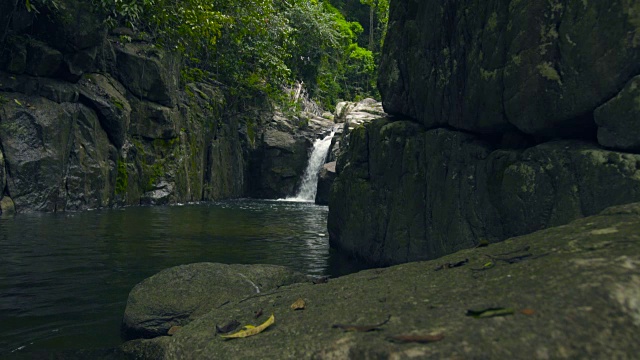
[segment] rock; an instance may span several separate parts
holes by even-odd
[[[483,133],[499,133],[514,127],[527,134],[554,136],[592,137],[596,132],[591,114],[595,109],[615,95],[632,77],[640,73],[640,35],[635,4],[627,1],[612,3],[606,0],[582,1],[515,2],[508,0],[485,2],[463,1],[445,3],[434,1],[410,0],[391,3],[388,35],[381,58],[378,84],[387,113],[418,119],[426,128],[446,126]]]
[[[261,143],[261,148],[255,154],[252,170],[252,196],[260,198],[283,198],[295,194],[308,161],[308,150],[312,144],[311,140],[301,135],[296,135],[269,127],[264,131]]]
[[[349,102],[341,102],[336,107],[335,123],[339,123],[348,122],[350,129],[356,126],[380,117],[386,116],[381,103],[373,99],[366,98],[357,103]]]
[[[97,7],[91,6],[87,6],[83,0],[60,0],[56,2],[58,8],[57,11],[48,12],[45,16],[38,16],[34,22],[34,34],[41,38],[51,46],[66,54],[71,54],[100,46],[106,38],[107,28],[104,24],[104,15]]]
[[[131,107],[124,95],[124,89],[113,78],[99,74],[91,74],[85,76],[79,83],[79,87],[82,101],[87,103],[87,105],[95,109],[99,117],[100,121],[110,140],[117,148],[121,148],[125,141],[125,135],[130,123]]]
[[[110,142],[107,134],[101,125],[94,111],[81,104],[64,104],[68,113],[77,114],[77,118],[73,125],[72,136],[74,140],[70,152],[65,180],[65,185],[67,194],[65,209],[73,211],[88,209],[93,209],[110,206],[113,201],[117,172],[118,151]]]
[[[207,183],[211,185],[205,190],[205,198],[211,200],[234,198],[242,197],[246,191],[244,162],[243,157],[243,152],[236,130],[235,137],[231,134],[227,134],[227,136],[220,136],[209,143],[209,156],[207,157],[208,163],[206,168],[207,172]]]
[[[0,197],[3,195],[6,184],[6,174],[4,156],[1,149],[0,150]]]
[[[7,216],[11,216],[15,214],[15,205],[11,198],[8,196],[2,196],[4,197],[0,197],[0,216],[6,217]]]
[[[78,89],[75,85],[65,82],[53,79],[34,77],[22,75],[10,75],[6,73],[0,72],[0,91],[11,92],[18,92],[27,95],[36,96],[40,96],[57,103],[72,102],[77,102],[79,97]]]
[[[27,43],[26,50],[27,48],[27,61],[25,71],[27,74],[35,76],[53,77],[59,70],[63,60],[63,56],[61,52],[48,46],[47,44],[37,40],[32,40]]]
[[[69,54],[65,56],[64,61],[65,67],[66,65],[65,71],[68,75],[69,80],[75,82],[79,80],[86,72],[93,70],[96,58],[98,51],[97,47],[93,47],[88,49]]]
[[[157,184],[153,184],[153,190],[145,192],[142,196],[140,201],[142,205],[165,205],[176,202],[171,199],[174,194],[174,186],[170,183],[161,179]]]
[[[636,300],[640,289],[640,204],[633,204],[595,216],[484,247],[464,250],[437,260],[405,264],[382,269],[372,269],[334,279],[325,284],[307,283],[281,287],[274,293],[240,302],[235,299],[223,307],[211,309],[172,335],[126,343],[120,348],[134,358],[243,359],[253,358],[346,359],[474,358],[480,354],[489,358],[546,358],[633,359],[640,351],[637,333],[640,329],[640,309]],[[253,312],[261,308],[275,316],[275,323],[262,333],[240,341],[225,341],[215,335],[215,324],[235,319],[242,324],[260,324],[263,320],[255,320]],[[426,345],[389,342],[391,336],[442,334],[443,340]],[[508,316],[476,319],[465,315],[468,309],[485,309],[491,307],[511,308],[515,312]],[[389,321],[380,330],[365,333],[347,332],[331,327],[335,324],[371,325],[383,322],[390,315]],[[306,300],[305,311],[291,311],[290,306],[298,297]],[[435,271],[444,264],[466,260],[466,265]],[[494,266],[482,271],[484,265],[493,258]]]
[[[329,199],[330,189],[332,184],[336,177],[336,165],[335,161],[325,164],[320,171],[318,181],[317,191],[315,201],[316,204],[321,205],[329,205]]]
[[[420,125],[409,121],[394,121],[380,119],[352,131],[348,152],[337,161],[337,177],[331,189],[328,225],[331,244],[371,263],[383,265],[434,258],[476,245],[482,238],[493,242],[545,228],[565,224],[577,218],[595,214],[609,206],[640,200],[640,173],[636,165],[640,159],[640,155],[607,151],[589,143],[572,140],[544,143],[524,150],[496,149],[489,143],[471,134],[442,129],[424,131]]]
[[[139,101],[136,99],[132,99],[131,104],[132,110],[131,117],[137,120],[131,123],[129,130],[130,135],[139,136],[151,139],[168,139],[177,138],[179,129],[177,127],[180,121],[179,119],[180,113],[175,109],[169,108],[152,102],[144,101]]]
[[[258,293],[262,294],[280,287],[305,280],[305,277],[284,267],[272,265],[231,265],[212,263],[199,263],[179,266],[167,269],[147,279],[135,286],[129,295],[122,326],[124,334],[128,340],[143,337],[147,338],[165,335],[172,326],[185,326],[195,319],[217,308],[222,308],[229,302],[235,303]],[[215,323],[210,326],[215,333]],[[182,330],[174,335],[180,334]]]
[[[118,78],[123,85],[136,96],[155,102],[168,107],[174,107],[176,104],[176,94],[178,89],[179,75],[179,61],[175,55],[171,54],[152,46],[138,43],[128,43],[121,46],[116,46],[116,50]]]
[[[27,64],[27,57],[26,40],[21,37],[13,37],[6,40],[7,52],[6,58],[2,61],[4,69],[8,72],[14,74],[21,74],[25,72]]]
[[[7,189],[19,211],[48,211],[63,210],[65,202],[65,190],[64,171],[67,167],[69,152],[72,143],[71,134],[76,114],[71,114],[61,105],[46,99],[14,93],[1,93],[8,101],[0,114],[0,138],[7,169]]]
[[[640,114],[640,76],[636,76],[629,82],[619,94],[600,107],[595,112],[595,120],[598,125],[598,139],[599,143],[605,146],[618,149],[640,151]]]

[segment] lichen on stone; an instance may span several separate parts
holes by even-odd
[[[562,85],[561,77],[557,71],[553,66],[554,65],[550,62],[545,62],[543,63],[538,65],[537,68],[541,76],[542,76],[548,80],[552,81],[556,81],[559,85]]]

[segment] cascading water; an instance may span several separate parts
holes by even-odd
[[[324,164],[325,159],[330,147],[331,141],[335,133],[335,128],[333,128],[330,134],[322,139],[317,139],[313,145],[313,150],[309,159],[308,165],[304,173],[299,191],[294,197],[285,199],[286,201],[307,202],[314,202],[317,190],[317,185],[319,173],[321,168]]]

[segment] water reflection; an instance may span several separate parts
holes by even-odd
[[[216,203],[167,207],[144,207],[65,214],[35,214],[0,220],[0,351],[0,359],[14,351],[55,350],[81,347],[92,348],[114,346],[120,343],[119,327],[129,290],[139,281],[167,267],[201,261],[250,264],[259,263],[285,265],[308,274],[336,276],[354,271],[360,268],[330,251],[326,234],[327,208],[307,203],[240,200]]]

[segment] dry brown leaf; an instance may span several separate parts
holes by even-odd
[[[301,310],[305,309],[306,304],[304,300],[301,298],[300,298],[294,302],[291,306],[291,309],[294,310]]]
[[[179,326],[173,326],[168,330],[167,334],[171,336],[175,334],[177,332],[183,327]]]
[[[520,310],[520,313],[525,315],[530,316],[534,314],[535,314],[535,310],[529,308],[525,308],[525,309]]]

